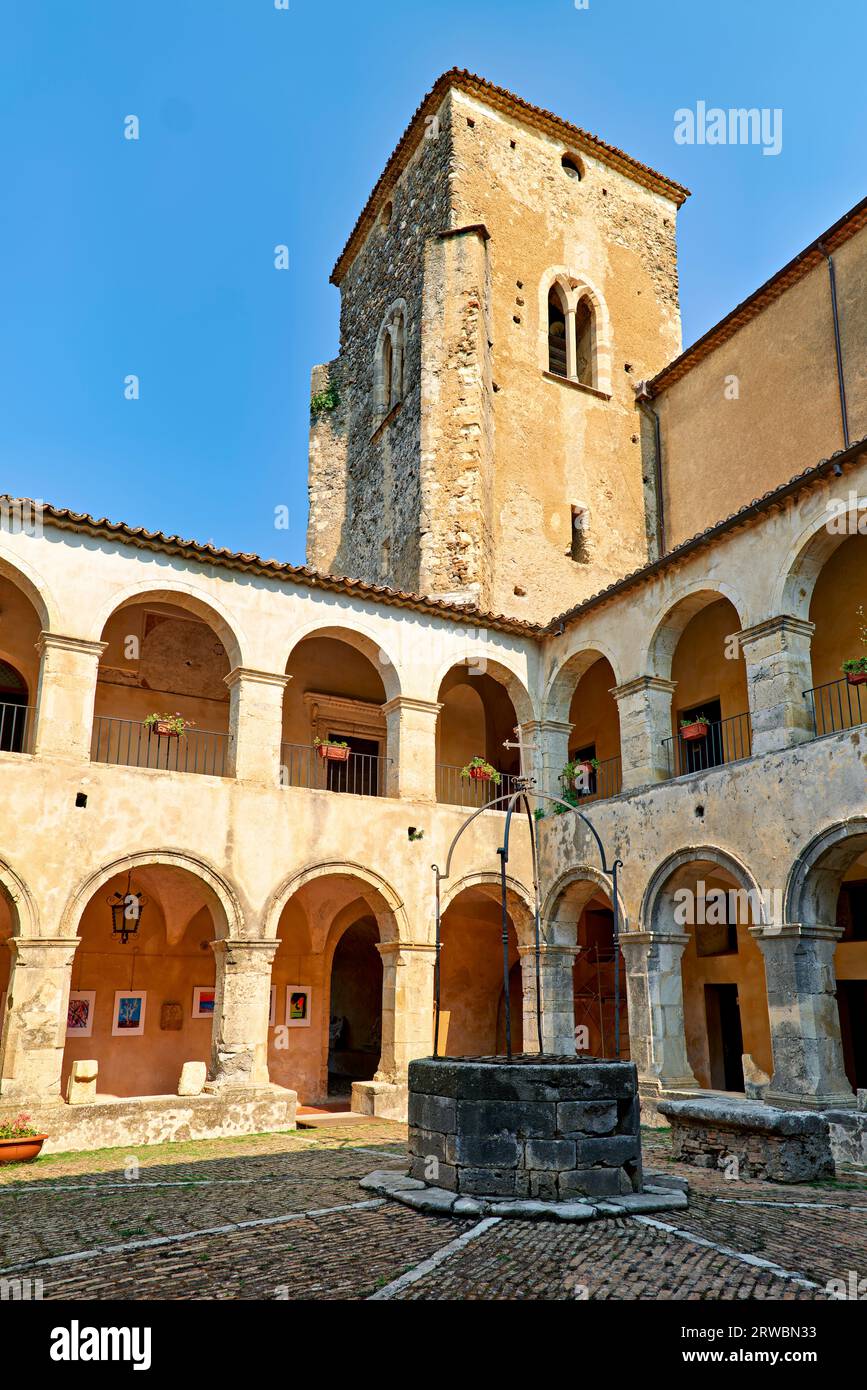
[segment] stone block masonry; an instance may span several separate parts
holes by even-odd
[[[582,1058],[529,1055],[512,1058],[424,1059],[409,1063],[409,1120],[410,1178],[450,1192],[473,1197],[487,1196],[555,1202],[620,1196],[642,1192],[642,1169],[636,1070],[633,1064]]]
[[[732,1176],[788,1183],[807,1182],[834,1176],[835,1168],[831,1150],[828,1120],[816,1112],[785,1110],[759,1104],[710,1099],[704,1100],[660,1101],[657,1109],[672,1125],[672,1156],[679,1161],[700,1167],[725,1170],[731,1166]]]

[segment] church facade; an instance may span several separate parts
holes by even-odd
[[[843,217],[688,350],[681,353],[675,227],[687,191],[614,147],[472,75],[453,70],[428,93],[391,156],[332,273],[341,294],[340,354],[313,371],[307,566],[281,564],[51,507],[8,502],[0,529],[0,1116],[28,1109],[59,1149],[288,1127],[297,1107],[342,1106],[402,1118],[407,1062],[432,1051],[435,878],[467,816],[532,776],[537,790],[577,806],[621,865],[616,940],[611,886],[584,820],[540,802],[542,1041],[547,1051],[611,1055],[616,1025],[637,1069],[648,1116],[657,1098],[717,1091],[800,1108],[853,1108],[867,1075],[867,200]],[[528,830],[513,830],[508,876],[510,988],[504,988],[499,895],[503,811],[481,810],[461,839],[443,887],[439,1046],[453,1055],[486,1055],[502,1046],[507,1017],[515,1045],[536,1048],[534,890]]]

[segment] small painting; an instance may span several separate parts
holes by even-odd
[[[112,1032],[112,1036],[141,1036],[144,1032],[147,992],[133,991],[115,991],[115,999]]]
[[[309,1027],[311,1023],[311,986],[293,986],[289,985],[286,991],[286,1026],[291,1027]]]
[[[92,1034],[95,1003],[95,991],[70,991],[67,1014],[66,1037],[76,1036],[89,1038]]]
[[[215,1003],[215,987],[194,987],[193,994],[192,1019],[213,1019]]]
[[[276,1015],[277,989],[277,985],[271,985],[270,992],[269,1023],[269,1027],[276,1027]]]

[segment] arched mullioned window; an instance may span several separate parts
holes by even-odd
[[[380,419],[387,415],[404,397],[405,369],[406,308],[403,301],[398,301],[388,312],[379,332],[374,365],[374,383],[375,413]]]
[[[541,285],[540,308],[544,316],[544,366],[550,373],[610,395],[610,352],[606,311],[602,299],[588,284],[566,271],[558,270],[547,274]]]
[[[560,286],[556,284],[551,287],[548,297],[548,370],[552,373],[564,377],[568,375],[567,364],[567,325],[565,296]]]

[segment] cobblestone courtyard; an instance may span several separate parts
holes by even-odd
[[[0,1277],[41,1279],[43,1299],[613,1299],[827,1299],[828,1280],[867,1276],[867,1183],[853,1178],[798,1188],[729,1180],[669,1162],[665,1134],[645,1133],[645,1163],[655,1169],[681,1173],[692,1182],[690,1208],[652,1218],[613,1219],[580,1225],[451,1219],[419,1215],[395,1204],[371,1199],[357,1184],[368,1171],[401,1162],[406,1131],[399,1124],[381,1123],[147,1149],[54,1157],[0,1172]]]

